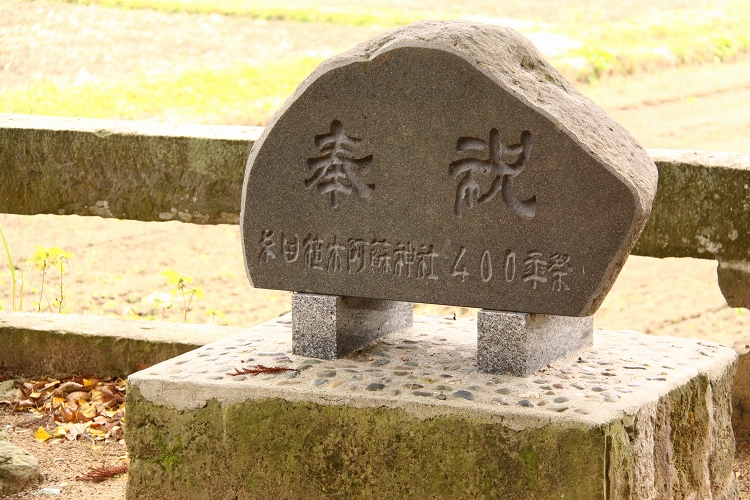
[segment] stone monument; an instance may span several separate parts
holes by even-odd
[[[731,386],[736,364],[735,351],[717,344],[621,331],[593,331],[591,316],[610,288],[647,219],[656,187],[656,167],[630,135],[560,76],[525,38],[510,29],[467,22],[419,22],[384,34],[320,65],[278,112],[250,153],[243,195],[242,232],[247,271],[253,286],[293,290],[292,313],[129,376],[126,439],[131,459],[127,493],[128,500],[229,498],[244,499],[500,498],[601,500],[738,499],[737,481],[733,473],[734,439],[731,424]],[[411,315],[413,301],[482,308],[477,318],[453,319]]]
[[[381,336],[411,326],[412,301],[481,308],[478,324],[478,361],[481,370],[525,375],[592,343],[592,316],[608,292],[648,218],[657,183],[656,166],[628,132],[560,76],[529,41],[511,29],[463,22],[424,22],[385,34],[321,64],[276,114],[252,150],[247,164],[241,220],[246,267],[252,286],[293,291],[294,353],[333,360]]]

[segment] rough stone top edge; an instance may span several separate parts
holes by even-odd
[[[603,426],[626,415],[633,415],[645,406],[656,404],[660,398],[702,373],[713,382],[721,379],[736,366],[737,355],[731,348],[710,342],[678,338],[646,336],[633,331],[609,332],[598,330],[595,334],[595,349],[613,345],[617,347],[616,336],[622,336],[631,349],[627,354],[636,353],[644,359],[624,363],[649,365],[649,361],[658,351],[688,349],[681,354],[689,354],[691,358],[677,358],[667,363],[684,367],[653,366],[651,382],[640,390],[633,384],[636,394],[620,394],[612,404],[601,402],[589,413],[557,413],[546,408],[525,408],[520,406],[467,402],[455,399],[437,401],[429,398],[396,399],[384,393],[372,392],[343,393],[334,391],[322,391],[308,385],[290,389],[289,385],[279,386],[276,379],[266,382],[247,377],[247,381],[226,381],[170,379],[181,375],[164,375],[207,354],[200,351],[213,348],[212,356],[228,346],[261,336],[280,351],[283,345],[291,346],[291,338],[287,343],[283,337],[292,335],[279,325],[289,319],[283,317],[246,330],[240,335],[222,340],[129,376],[129,382],[148,403],[181,411],[197,410],[213,399],[222,404],[234,404],[249,400],[272,398],[295,402],[311,402],[324,405],[346,405],[359,408],[388,408],[401,409],[422,420],[444,414],[487,421],[498,421],[517,430],[565,422],[588,427]],[[561,360],[526,378],[502,377],[503,383],[526,382],[539,384],[538,378],[552,378],[566,368],[586,368],[575,361]],[[396,342],[402,337],[417,338],[415,332],[409,330],[386,337],[386,341]],[[584,361],[597,372],[609,363],[595,363],[583,352]],[[439,325],[441,318],[420,317],[428,329]],[[451,345],[451,349],[466,351],[465,335],[461,343]],[[627,375],[640,375],[645,368],[634,367]],[[344,359],[328,363],[338,363],[338,370],[351,360]],[[220,370],[225,372],[236,366],[230,363]],[[468,324],[461,326],[471,336]],[[593,383],[581,378],[590,388]],[[617,348],[613,356],[619,356],[621,351]],[[205,362],[200,359],[200,368],[204,368]],[[262,363],[266,357],[252,363]]]
[[[77,118],[16,114],[0,114],[0,129],[21,129],[45,131],[61,131],[88,132],[103,138],[110,135],[126,135],[202,139],[240,141],[256,141],[263,131],[263,127],[251,126],[206,125],[198,124],[177,124],[151,121],[119,120],[84,118]]]
[[[75,335],[91,337],[104,337],[163,343],[191,344],[199,347],[242,332],[246,328],[209,325],[188,325],[158,321],[140,321],[90,315],[10,312],[0,312],[0,332],[19,331],[29,331],[54,335]]]
[[[675,163],[686,164],[697,167],[716,168],[724,168],[740,170],[750,170],[750,154],[737,152],[725,152],[693,150],[653,149],[648,149],[647,152],[656,163]]]
[[[512,28],[464,20],[460,21],[421,21],[388,31],[356,46],[321,63],[300,85],[273,117],[257,142],[259,147],[279,118],[312,83],[328,72],[353,63],[370,61],[392,50],[405,47],[429,48],[449,52],[461,57],[510,93],[548,118],[593,156],[605,168],[630,187],[641,208],[644,224],[656,193],[658,173],[653,161],[632,135],[613,119],[599,106],[575,89],[544,57],[532,42]],[[247,166],[252,166],[257,148],[253,148]],[[250,171],[246,168],[246,182]],[[591,124],[596,124],[595,130],[591,130]]]

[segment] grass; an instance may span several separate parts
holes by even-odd
[[[218,3],[214,0],[60,0],[65,2],[88,5],[95,4],[107,7],[139,9],[145,8],[172,13],[180,12],[198,14],[216,14],[240,16],[266,20],[281,20],[297,22],[318,22],[356,26],[374,26],[390,27],[404,25],[425,18],[425,14],[392,8],[377,8],[352,5],[345,7],[301,7],[293,5],[281,6],[284,2],[274,2],[251,0],[222,0]]]
[[[305,57],[262,65],[254,64],[242,64],[220,69],[199,68],[172,75],[151,76],[141,75],[115,82],[90,81],[79,85],[64,85],[49,81],[36,82],[25,88],[0,92],[0,112],[78,117],[133,119],[151,119],[198,123],[247,125],[264,125],[284,100],[315,67],[321,59]]]
[[[89,81],[78,85],[39,81],[21,89],[0,91],[0,112],[102,118],[139,119],[233,125],[265,125],[272,114],[322,59],[313,57],[299,57],[265,64],[241,64],[221,69],[196,68],[176,74],[128,76],[116,81]],[[550,61],[569,79],[588,83],[610,75],[625,75],[643,71],[657,71],[661,68],[688,64],[729,61],[750,51],[750,2],[735,1],[716,8],[686,9],[593,25],[574,22],[545,28],[579,42],[578,46]],[[226,0],[216,3],[206,0],[79,0],[80,3],[126,8],[152,8],[165,11],[240,15],[263,19],[348,24],[357,26],[376,25],[387,27],[404,24],[419,19],[420,15],[394,9],[370,9],[354,6],[339,10],[296,6],[288,2],[267,3],[247,0]]]
[[[608,75],[621,74],[630,74],[640,71],[657,70],[662,67],[715,62],[726,62],[750,51],[750,2],[729,3],[720,9],[695,9],[677,10],[647,17],[632,18],[591,27],[581,30],[568,26],[561,27],[562,32],[581,41],[581,46],[552,61],[567,77],[581,81],[591,81]]]

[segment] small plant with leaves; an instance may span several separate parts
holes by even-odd
[[[72,254],[57,247],[46,248],[37,246],[35,252],[29,260],[41,272],[42,278],[39,300],[37,306],[37,312],[41,312],[42,304],[44,293],[45,280],[47,273],[50,268],[57,268],[59,271],[59,295],[54,301],[54,305],[60,313],[63,312],[63,305],[65,297],[64,277],[66,273],[66,267],[69,267],[69,259],[72,258]],[[48,298],[48,304],[51,310],[52,308]]]
[[[0,229],[0,238],[2,238],[2,242],[5,250],[9,265],[12,283],[12,310],[16,312],[16,304],[15,300],[16,294],[16,287],[17,283],[15,275],[15,269],[7,242],[1,228]],[[0,310],[3,310],[2,305],[0,305]]]
[[[146,316],[147,319],[155,319],[156,311],[161,310],[161,319],[164,321],[166,310],[172,308],[173,305],[169,294],[165,293],[152,293],[140,300],[141,302],[151,308],[151,314]]]
[[[170,292],[174,294],[181,294],[183,303],[183,322],[187,322],[187,315],[190,309],[191,304],[194,297],[201,299],[203,298],[203,292],[200,287],[194,285],[192,277],[178,273],[173,270],[167,270],[161,273],[168,281],[167,285],[173,285],[176,287]]]
[[[211,317],[210,322],[211,325],[214,325],[217,317],[226,325],[228,322],[226,317],[222,312],[218,310],[213,308],[209,308],[205,313]]]

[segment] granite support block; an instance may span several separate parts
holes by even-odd
[[[413,320],[413,304],[406,302],[300,293],[295,293],[292,298],[293,350],[294,354],[323,359],[335,359],[362,348],[385,335],[411,327]]]
[[[592,345],[593,339],[593,317],[570,317],[485,310],[478,311],[477,320],[477,361],[480,372],[507,374],[521,377],[529,375],[557,360]]]
[[[320,361],[291,354],[291,321],[280,318],[134,374],[129,378],[127,442],[131,459],[127,490],[127,500],[228,498],[245,499],[412,498],[455,499],[497,498],[603,500],[628,500],[694,498],[733,500],[740,498],[732,468],[734,454],[730,394],[737,358],[732,349],[704,341],[643,335],[627,331],[595,331],[593,346],[584,350],[577,359],[562,359],[530,377],[483,374],[476,369],[475,321],[416,316],[412,328],[392,335],[351,359]],[[272,363],[291,370],[252,376],[228,376],[235,367]]]

